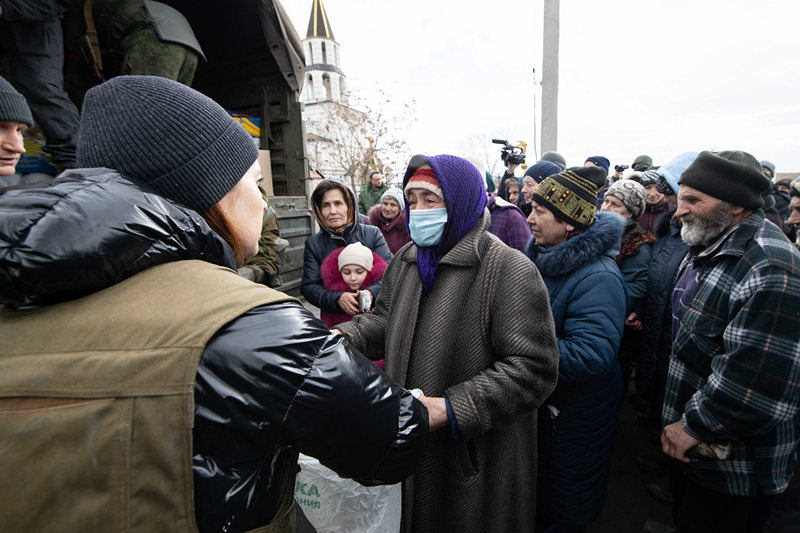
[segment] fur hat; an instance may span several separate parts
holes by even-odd
[[[221,107],[208,97],[178,82],[155,76],[118,76],[89,90],[84,98],[77,151],[78,165],[85,167],[107,167],[147,184],[163,196],[202,213],[218,203],[240,180],[257,159],[258,151],[249,133]]]
[[[338,267],[340,271],[345,265],[356,265],[364,268],[365,270],[370,271],[373,265],[373,254],[371,250],[360,242],[354,242],[354,243],[347,245],[338,256]]]
[[[405,207],[405,199],[403,193],[399,188],[395,187],[390,187],[381,195],[380,200],[380,204],[387,197],[394,199],[398,204],[401,211],[404,211]]]
[[[13,122],[17,122],[25,124],[29,127],[33,126],[34,121],[30,110],[26,100],[9,82],[0,76],[0,121]]]
[[[538,186],[532,196],[536,203],[548,209],[558,218],[580,229],[584,229],[593,223],[597,199],[596,185],[585,175],[585,169],[591,167],[579,167],[546,178]]]
[[[435,176],[434,171],[427,165],[417,169],[408,180],[403,192],[407,195],[410,189],[415,188],[427,190],[444,199],[441,187]]]
[[[608,159],[602,156],[591,156],[586,159],[586,162],[591,162],[599,167],[604,169],[607,174],[609,170],[610,164]]]
[[[695,160],[682,174],[679,183],[698,190],[713,197],[747,209],[757,209],[763,206],[762,192],[771,187],[771,180],[762,172],[760,163],[749,153],[737,150],[716,152],[706,151],[701,152]]]
[[[631,214],[631,216],[635,221],[643,213],[646,205],[646,193],[643,186],[635,181],[628,179],[622,179],[612,184],[606,192],[606,197],[612,196],[620,200],[625,206]]]

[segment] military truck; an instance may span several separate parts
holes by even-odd
[[[289,240],[289,246],[283,254],[280,275],[285,283],[279,289],[298,297],[302,270],[304,242],[312,232],[313,222],[306,197],[306,183],[309,175],[306,154],[306,137],[302,120],[299,96],[304,78],[305,64],[301,41],[279,0],[158,0],[181,12],[189,23],[206,58],[198,64],[192,87],[212,98],[233,115],[243,115],[251,118],[257,129],[251,132],[260,149],[268,150],[272,181],[269,203],[277,213],[282,238]],[[85,92],[97,79],[88,80],[78,69],[71,69],[68,50],[67,85],[72,99],[80,103]],[[70,8],[77,34],[85,33],[83,2],[72,2]],[[68,36],[67,41],[76,41],[79,36]]]

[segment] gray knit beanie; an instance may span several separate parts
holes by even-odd
[[[679,184],[691,187],[713,197],[747,209],[754,209],[763,207],[763,200],[762,193],[771,186],[771,180],[762,172],[760,163],[751,154],[741,151],[722,151],[718,152],[702,151],[680,177]]]
[[[0,76],[0,121],[18,122],[25,124],[29,127],[33,126],[34,121],[30,110],[26,100],[9,82]]]
[[[78,165],[86,167],[105,167],[113,169],[128,177],[147,183],[161,195],[202,213],[218,203],[241,179],[258,157],[258,150],[247,132],[215,102],[206,96],[178,82],[154,76],[119,76],[89,90],[84,99],[77,152]]]
[[[390,187],[381,196],[380,200],[381,204],[385,198],[388,197],[393,198],[398,204],[401,211],[405,210],[405,200],[404,195],[402,190],[396,187]]]

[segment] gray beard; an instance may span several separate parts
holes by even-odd
[[[681,217],[682,226],[681,231],[681,238],[689,247],[706,247],[711,244],[726,230],[733,224],[733,218],[728,212],[728,203],[720,200],[718,204],[711,213],[707,217],[702,219],[690,214]]]

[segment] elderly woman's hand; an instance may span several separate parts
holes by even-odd
[[[445,400],[443,397],[427,397],[422,395],[417,398],[428,408],[429,422],[429,431],[434,431],[439,429],[448,425],[449,421],[447,416]]]

